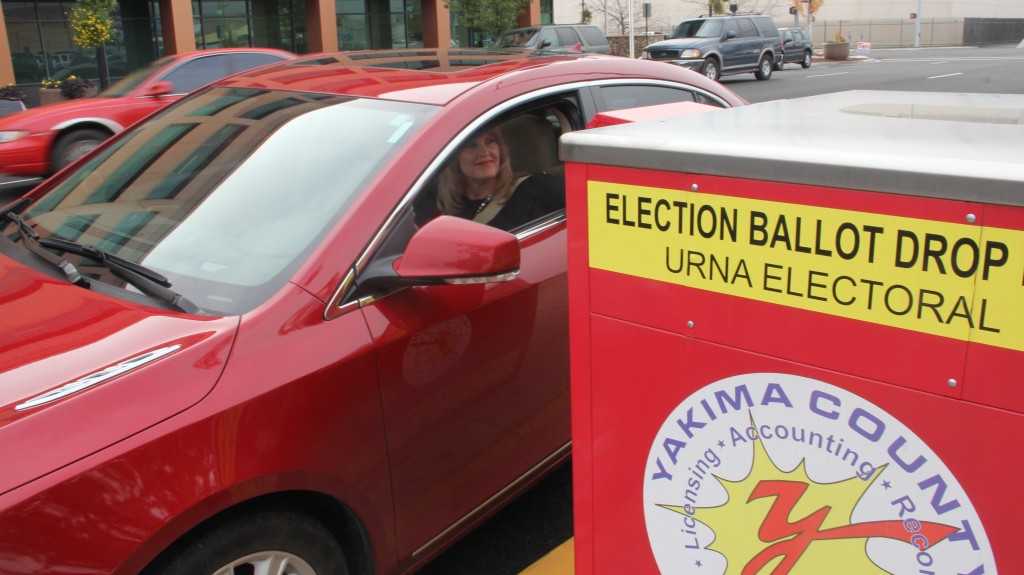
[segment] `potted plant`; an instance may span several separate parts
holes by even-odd
[[[849,56],[849,43],[846,38],[838,32],[836,32],[832,41],[826,41],[823,47],[823,55],[826,60],[846,60]]]
[[[60,88],[62,83],[60,80],[54,80],[50,78],[44,78],[41,82],[41,86],[39,92],[39,101],[40,105],[45,105],[59,101],[63,99]]]
[[[93,96],[96,92],[96,84],[90,80],[71,75],[60,83],[59,89],[62,97],[66,99],[76,99]]]

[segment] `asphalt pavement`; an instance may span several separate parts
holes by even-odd
[[[1,207],[20,197],[30,190],[42,180],[42,178],[34,177],[21,177],[0,175],[0,207]]]
[[[572,509],[572,473],[571,462],[563,465],[421,570],[416,575],[566,575],[572,575],[571,563],[568,569],[562,565],[547,565],[541,561],[545,556],[567,542],[573,536]]]

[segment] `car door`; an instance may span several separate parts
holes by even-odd
[[[395,506],[396,537],[400,559],[407,562],[434,548],[438,535],[467,526],[477,509],[503,490],[515,490],[526,473],[568,454],[570,435],[568,360],[568,327],[565,220],[563,208],[515,231],[522,257],[518,278],[504,283],[410,287],[364,302],[363,311],[377,351]],[[552,160],[557,163],[557,133],[583,127],[583,117],[575,91],[518,106],[510,116],[530,115],[533,122],[549,123]],[[433,206],[433,182],[443,166],[424,176],[425,185],[398,215],[398,220],[367,267],[388,264],[388,258],[400,253],[415,230],[420,208]],[[466,127],[453,145],[472,139],[473,133]],[[547,147],[527,140],[526,149]],[[503,113],[501,122],[514,120]],[[450,158],[458,147],[449,146]]]
[[[757,65],[761,50],[762,43],[758,32],[754,25],[753,21],[748,18],[741,18],[736,21],[738,32],[738,37],[735,41],[739,46],[737,53],[739,57],[735,63],[735,67],[746,69],[755,67]]]
[[[723,40],[721,44],[722,60],[722,71],[728,71],[734,69],[739,66],[744,59],[743,53],[745,41],[739,34],[739,29],[735,20],[730,19],[725,21],[723,29]]]

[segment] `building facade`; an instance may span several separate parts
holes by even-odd
[[[459,24],[458,14],[449,12],[443,0],[133,0],[117,2],[114,15],[115,34],[106,48],[111,77],[119,77],[162,56],[206,48],[249,46],[280,48],[299,54],[344,50],[460,46],[481,42],[479,35]],[[47,78],[58,79],[73,74],[80,77],[97,78],[95,51],[74,46],[66,15],[75,3],[63,0],[0,1],[0,84],[32,87]],[[524,26],[551,20],[551,0],[532,0],[517,24]]]

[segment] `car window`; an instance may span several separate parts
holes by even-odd
[[[732,20],[728,20],[724,26],[724,31],[726,35],[730,32],[734,32],[739,36],[737,27],[736,22]]]
[[[162,80],[172,82],[172,93],[189,93],[209,83],[232,74],[231,64],[227,54],[215,54],[198,58],[182,64],[163,76]]]
[[[756,37],[758,34],[754,26],[752,21],[748,19],[741,19],[737,21],[739,33],[738,31],[738,36],[743,37]]]
[[[578,31],[588,45],[603,45],[607,44],[607,40],[598,28],[592,27],[582,27],[577,29]]]
[[[609,111],[626,109],[670,103],[685,102],[691,102],[695,101],[694,93],[690,90],[680,89],[664,86],[627,85],[601,86],[594,96],[603,101],[603,105],[599,102],[602,111]]]
[[[577,95],[573,92],[524,105],[504,114],[473,132],[462,136],[461,146],[450,154],[411,203],[412,217],[402,218],[421,226],[441,214],[473,219],[514,233],[522,231],[535,222],[564,215],[565,196],[563,164],[558,156],[558,140],[561,135],[584,126]],[[496,135],[507,154],[512,180],[515,184],[511,195],[493,215],[484,211],[491,200],[473,201],[457,181],[463,171],[459,166],[460,154],[466,149],[472,149],[481,135]],[[395,255],[402,249],[414,230],[397,228],[382,250],[383,255]]]
[[[535,48],[541,49],[547,47],[551,47],[553,48],[558,47],[558,38],[554,29],[546,28],[542,29],[538,37],[538,42]],[[544,46],[546,42],[548,46]]]
[[[233,74],[268,64],[280,61],[285,58],[281,55],[269,53],[251,52],[234,53],[231,59],[231,73]]]
[[[28,210],[26,219],[40,236],[80,242],[148,267],[167,277],[174,290],[209,314],[226,315],[245,313],[276,293],[348,207],[361,196],[399,150],[438,109],[427,105],[287,91],[213,88],[174,104],[126,135],[40,197]],[[121,287],[125,284],[102,265],[65,254],[84,275]]]
[[[571,28],[557,28],[556,31],[560,47],[573,47],[578,42],[580,42],[579,38],[575,31]]]
[[[767,17],[759,17],[752,20],[751,21],[756,23],[756,27],[760,30],[761,34],[766,37],[779,37],[779,31],[772,20]]]
[[[672,33],[671,38],[719,38],[723,31],[723,21],[720,19],[696,19],[682,22]]]

